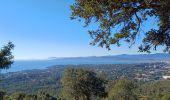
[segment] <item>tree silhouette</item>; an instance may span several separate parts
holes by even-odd
[[[13,42],[9,42],[8,44],[3,47],[0,51],[0,69],[6,69],[10,68],[10,67],[13,62],[14,55],[13,57],[11,50],[15,49],[14,48],[14,44],[11,43]]]
[[[170,53],[170,4],[170,0],[76,0],[74,4],[71,7],[72,12],[71,19],[79,19],[81,22],[82,18],[85,22],[85,26],[88,26],[91,22],[95,22],[98,26],[98,28],[94,30],[90,30],[89,33],[91,36],[93,40],[90,44],[94,45],[98,44],[101,47],[105,47],[109,50],[111,45],[116,44],[120,46],[122,41],[126,41],[130,44],[129,47],[130,47],[135,43],[136,39],[136,38],[139,34],[144,33],[144,38],[142,38],[143,42],[139,47],[139,51],[142,52],[148,52],[152,49],[156,50],[157,46],[161,46],[165,47],[164,52],[166,52]],[[146,25],[144,24],[149,21],[149,18],[153,18],[157,20],[156,23],[155,21],[157,27],[151,26],[146,26],[151,28],[146,32],[142,32],[142,25]]]

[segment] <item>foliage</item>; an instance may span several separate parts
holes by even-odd
[[[150,98],[154,98],[154,100],[159,100],[163,97],[161,96],[168,95],[169,92],[170,94],[170,81],[155,81],[157,82],[154,81],[152,82],[147,83],[143,85],[142,85],[138,88],[137,89],[136,93],[140,95],[138,96],[144,97],[142,96]]]
[[[91,100],[90,98],[93,96],[103,97],[105,94],[105,86],[104,81],[100,79],[100,78],[95,75],[97,74],[93,72],[88,70],[83,69],[79,68],[81,69],[73,69],[71,68],[66,70],[62,80],[63,86],[63,93],[62,93],[64,98],[67,100]]]
[[[57,100],[57,98],[51,96],[47,93],[43,92],[39,92],[38,95],[39,100]]]
[[[53,97],[46,93],[42,92],[40,92],[36,94],[32,94],[18,93],[17,92],[15,93],[10,96],[6,96],[5,99],[1,99],[4,100],[57,100],[57,98]]]
[[[97,65],[93,64],[83,65],[59,65],[47,68],[48,69],[40,69],[30,70],[19,72],[10,73],[2,74],[2,82],[0,82],[0,89],[1,89],[5,90],[8,94],[12,94],[16,92],[31,93],[37,94],[38,91],[43,91],[50,94],[50,95],[58,97],[63,87],[62,86],[61,80],[65,70],[68,68],[82,68],[94,71],[101,80],[106,80],[105,82],[112,80],[121,79],[126,78],[130,80],[133,80],[139,84],[143,84],[149,81],[160,80],[162,75],[164,75],[164,67],[158,67],[161,66],[169,66],[163,63],[152,63],[154,64],[148,63],[150,64],[101,64]],[[164,86],[166,85],[163,82],[162,86],[168,87],[168,85]],[[153,71],[158,71],[155,73],[149,73]],[[165,73],[169,71],[165,69]],[[106,91],[108,90],[107,87],[107,83],[106,86]],[[156,66],[158,68],[155,68],[155,64]],[[157,80],[157,77],[161,77],[159,78]]]
[[[12,99],[15,100],[23,100],[26,96],[26,94],[22,93],[14,93],[10,98],[9,100],[11,99],[12,100]]]
[[[137,98],[137,97],[133,92],[133,88],[134,90],[135,86],[131,81],[124,79],[123,80],[119,80],[114,83],[113,86],[110,87],[110,90],[108,94],[108,100],[136,100]]]
[[[161,100],[170,100],[170,93],[168,93],[162,97]]]
[[[14,58],[11,51],[14,47],[14,45],[10,42],[0,50],[0,69],[8,69],[13,62],[13,58]]]
[[[3,100],[6,93],[4,91],[0,91],[0,100]]]
[[[88,26],[91,22],[95,21],[99,27],[95,30],[89,31],[89,33],[94,41],[92,41],[92,45],[96,45],[97,44],[102,47],[106,47],[106,48],[110,49],[110,45],[115,44],[119,46],[121,41],[124,40],[129,43],[130,43],[130,46],[135,43],[136,38],[138,34],[139,34],[143,31],[141,26],[144,26],[146,22],[151,22],[148,20],[153,19],[157,20],[155,25],[149,26],[150,28],[148,31],[144,32],[143,44],[139,47],[139,51],[144,52],[149,52],[152,47],[155,51],[158,45],[159,46],[163,46],[165,47],[164,51],[170,53],[170,9],[169,11],[170,5],[170,1],[168,0],[76,0],[74,4],[71,7],[72,12],[71,19],[80,19],[78,20],[84,19],[85,21],[85,26]]]
[[[49,69],[41,70],[35,70],[27,71],[12,73],[4,74],[4,78],[0,84],[2,89],[6,90],[7,94],[5,96],[5,92],[0,92],[0,97],[6,100],[15,100],[21,98],[24,100],[43,100],[43,98],[56,98],[56,96],[58,100],[101,100],[129,100],[127,99],[134,100],[161,100],[161,99],[165,100],[169,97],[170,89],[170,81],[154,80],[152,77],[150,81],[129,81],[136,77],[129,73],[138,73],[142,74],[151,75],[145,74],[156,68],[149,64],[150,67],[146,68],[147,64],[141,65],[129,65],[74,65],[76,66],[71,65],[66,67],[63,66],[51,67]],[[116,78],[106,78],[109,77],[113,77],[114,74]],[[126,78],[123,76],[127,76],[128,80],[123,78]],[[105,74],[102,74],[103,72],[107,74],[105,78]],[[69,67],[72,67],[66,70],[64,70]],[[155,76],[158,74],[152,74]],[[39,91],[45,91],[43,92],[37,92]],[[84,98],[88,96],[90,98]],[[104,81],[104,79],[107,80],[108,81]],[[117,72],[113,71],[117,70]],[[164,71],[160,69],[159,69],[159,70]],[[71,68],[74,67],[74,69]]]

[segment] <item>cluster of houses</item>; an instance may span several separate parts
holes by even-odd
[[[161,77],[165,80],[170,80],[170,76],[163,76]],[[166,64],[170,65],[170,61],[169,60],[165,62],[168,63]],[[167,66],[168,70],[170,70],[170,66]]]

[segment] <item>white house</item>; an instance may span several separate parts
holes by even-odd
[[[163,76],[163,79],[168,80],[170,80],[170,76]]]

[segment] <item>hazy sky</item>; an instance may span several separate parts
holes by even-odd
[[[75,1],[73,0],[0,0],[0,46],[9,41],[12,41],[16,46],[14,52],[15,59],[42,59],[50,57],[55,57],[90,56],[112,55],[123,54],[136,54],[138,50],[136,45],[130,49],[126,46],[119,47],[113,46],[111,51],[94,46],[89,45],[91,39],[87,32],[88,28],[84,28],[82,23],[75,20],[70,20],[70,14],[71,14],[69,6]],[[152,20],[148,25],[151,25]],[[90,28],[93,26],[89,27]]]

